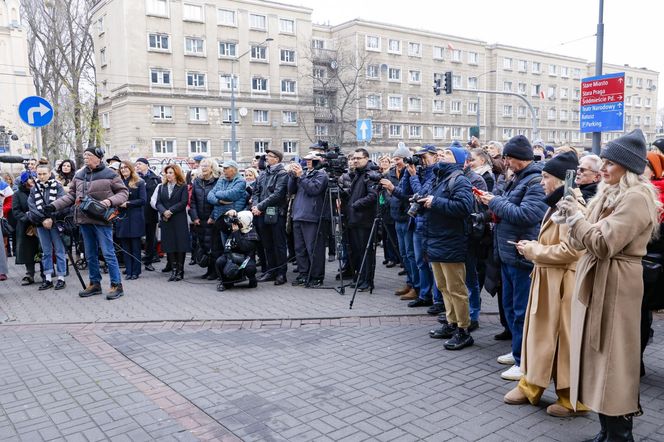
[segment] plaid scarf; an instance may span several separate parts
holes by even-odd
[[[43,212],[43,208],[57,199],[58,183],[52,175],[51,178],[45,182],[37,181],[35,184],[36,188],[35,197],[35,204],[37,208],[40,212]]]

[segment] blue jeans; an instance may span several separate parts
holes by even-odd
[[[466,280],[465,282],[468,290],[469,298],[469,303],[470,317],[471,321],[478,321],[481,308],[480,286],[479,283],[477,269],[477,256],[469,252],[465,263],[466,269]]]
[[[413,232],[408,230],[408,221],[404,222],[395,222],[400,255],[405,269],[407,273],[407,284],[419,290],[419,272],[416,265],[413,241]]]
[[[110,278],[112,284],[121,284],[121,278],[120,271],[114,248],[113,241],[113,231],[111,226],[103,226],[91,224],[81,224],[80,228],[83,238],[86,258],[88,263],[90,281],[93,283],[100,283],[102,279],[99,263],[99,250],[100,248],[108,268]]]
[[[424,241],[426,240],[422,232],[415,231],[413,235],[414,251],[416,264],[419,274],[420,289],[419,294],[419,298],[425,300],[431,299],[432,295],[432,290],[434,286],[433,279],[433,273],[429,264],[430,263],[424,261]],[[442,303],[442,296],[440,301]]]
[[[49,230],[43,227],[38,227],[37,230],[38,236],[42,250],[42,265],[44,274],[50,276],[53,271],[53,253],[55,250],[56,260],[56,276],[64,276],[66,273],[66,251],[61,238],[55,226]]]
[[[528,302],[531,280],[530,275],[531,271],[503,264],[501,265],[502,285],[502,298],[505,315],[509,327],[512,334],[512,351],[515,361],[515,365],[520,366],[524,322]]]

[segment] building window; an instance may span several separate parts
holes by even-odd
[[[388,42],[388,52],[391,53],[397,54],[401,54],[401,41],[399,40],[393,39],[389,39]]]
[[[528,61],[524,60],[519,60],[518,63],[518,71],[521,72],[527,72],[528,68]]]
[[[237,43],[231,42],[219,42],[219,57],[233,57],[233,58],[237,56]]]
[[[475,65],[479,64],[479,54],[476,52],[468,52],[467,55],[468,60],[468,64]]]
[[[106,65],[107,63],[106,48],[102,48],[100,51],[100,63],[102,67]]]
[[[409,42],[408,45],[408,55],[411,56],[417,57],[421,57],[421,43]]]
[[[281,49],[280,52],[280,60],[282,63],[289,64],[294,64],[296,60],[295,57],[295,51],[290,49]]]
[[[320,39],[312,39],[312,49],[325,49],[325,44],[324,40]]]
[[[478,78],[476,77],[468,77],[467,81],[468,89],[478,89]]]
[[[556,86],[548,86],[547,91],[547,97],[550,99],[555,99],[556,95]]]
[[[171,139],[152,139],[153,151],[153,155],[172,155],[177,153],[176,146],[176,141]]]
[[[366,105],[367,109],[380,109],[381,107],[381,96],[376,94],[371,94],[367,96],[366,101]]]
[[[450,113],[461,113],[461,101],[457,100],[453,100],[450,104]]]
[[[503,69],[507,70],[511,70],[512,68],[512,58],[503,58]]]
[[[422,101],[420,97],[409,97],[408,100],[408,111],[415,112],[421,112],[422,110]]]
[[[532,73],[535,74],[540,74],[541,72],[541,64],[542,63],[533,61],[532,64]]]
[[[232,10],[222,9],[218,9],[217,14],[217,19],[218,25],[229,26],[237,26],[236,16],[236,12]]]
[[[187,72],[187,87],[197,89],[206,89],[206,74],[202,73],[194,72]]]
[[[256,140],[258,141],[254,141],[254,152],[257,153],[263,153],[270,148],[270,142],[266,140]]]
[[[527,84],[525,83],[518,83],[518,93],[522,95],[526,95],[527,93]]]
[[[380,123],[373,123],[373,130],[372,137],[375,138],[382,138],[383,134],[383,125]]]
[[[253,122],[256,124],[265,124],[269,123],[269,111],[265,110],[254,110],[253,113]]]
[[[573,94],[573,98],[576,100],[580,100],[580,88],[574,88]]]
[[[168,121],[172,120],[172,116],[173,110],[172,106],[158,105],[154,105],[152,109],[152,115],[154,120],[168,120]]]
[[[283,124],[291,125],[297,123],[297,112],[295,111],[282,111],[282,120]]]
[[[534,96],[540,96],[541,90],[541,85],[539,84],[532,84],[531,87],[531,95]]]
[[[259,45],[252,45],[251,50],[251,54],[250,56],[252,60],[257,61],[267,61],[267,47]]]
[[[555,130],[550,130],[552,131],[548,131],[548,141],[553,142],[555,142],[557,137],[557,134]]]
[[[148,35],[149,49],[153,50],[170,51],[170,39],[169,35],[165,34],[160,34],[152,33]]]
[[[646,126],[650,126],[651,121],[651,117],[649,116],[644,116],[644,125]]]
[[[452,139],[460,140],[463,136],[463,128],[459,127],[453,127],[452,130]]]
[[[281,81],[281,93],[284,94],[296,94],[297,92],[297,84],[295,80],[288,79],[284,79],[282,80]]]
[[[154,86],[171,86],[171,70],[154,68],[150,70],[151,84]]]
[[[231,121],[231,109],[229,108],[224,108],[222,112],[222,119],[223,123],[230,123]],[[235,123],[239,123],[240,122],[239,118],[238,111],[239,110],[235,109],[234,116]]]
[[[96,24],[97,32],[100,35],[104,33],[105,31],[105,16],[103,16],[98,19]]]
[[[452,84],[453,88],[461,88],[462,86],[462,77],[459,75],[452,75]]]
[[[401,111],[402,109],[402,99],[401,95],[390,95],[388,98],[388,110],[396,110]]]
[[[551,76],[556,76],[557,74],[557,65],[553,64],[549,64],[548,69],[548,74]]]
[[[267,78],[259,77],[253,77],[252,80],[252,92],[262,92],[267,93],[268,91],[268,80]]]
[[[572,113],[572,121],[577,121],[577,123],[580,119],[580,111],[576,110],[573,110]]]
[[[579,68],[573,68],[572,73],[573,80],[574,79],[580,79],[581,77],[581,69]]]
[[[366,77],[369,79],[379,79],[379,66],[377,65],[370,65],[372,64],[366,66]]]
[[[458,49],[453,49],[451,53],[451,61],[454,62],[461,63],[462,61],[462,51]]]
[[[521,105],[517,107],[517,118],[525,118],[526,116],[526,106],[523,106]]]
[[[567,121],[568,119],[568,111],[566,110],[560,110],[560,121]]]
[[[563,78],[568,78],[569,76],[569,68],[565,66],[561,66],[560,71],[560,76]]]
[[[327,125],[321,124],[316,124],[314,130],[315,128],[314,132],[317,137],[326,136],[330,135],[329,134],[329,128]]]
[[[294,34],[295,32],[295,21],[292,19],[285,19],[281,18],[283,19],[279,19],[279,30],[281,33]]]
[[[402,125],[398,124],[390,124],[389,127],[389,138],[401,138],[402,136]]]
[[[231,140],[222,140],[223,152],[225,154],[232,154],[232,144]],[[239,144],[236,139],[236,151],[238,152],[240,151]]]
[[[313,78],[318,79],[326,79],[327,77],[327,71],[325,68],[321,67],[314,67],[313,70]]]
[[[549,108],[547,114],[548,121],[549,120],[555,120],[556,118],[556,109],[554,108]]]
[[[189,120],[193,122],[207,122],[208,118],[208,111],[206,107],[201,107],[195,106],[193,107],[189,107]]]
[[[168,0],[147,0],[146,10],[148,15],[168,16]]]
[[[467,113],[469,114],[473,114],[473,115],[477,114],[478,107],[478,103],[475,101],[471,101],[467,103]]]
[[[504,105],[503,108],[503,117],[512,117],[512,105]]]
[[[314,98],[314,103],[315,107],[327,107],[329,103],[329,101],[327,97],[322,95],[315,95]]]
[[[436,99],[433,100],[432,111],[435,112],[444,112],[444,100]]]
[[[209,155],[209,140],[189,140],[189,153],[192,155],[196,155],[200,154],[205,155]]]
[[[636,87],[638,88],[642,88],[643,86],[643,79],[638,77],[636,79]]]
[[[421,139],[422,137],[422,126],[420,125],[410,125],[409,128],[409,138],[414,139]]]
[[[401,82],[401,69],[399,68],[388,68],[388,80],[394,82]]]
[[[205,41],[201,38],[189,37],[185,37],[185,55],[191,55],[204,56],[205,45]]]
[[[651,107],[652,99],[648,97],[647,96],[644,100],[644,103],[645,107],[649,108]]]
[[[412,83],[421,83],[421,71],[417,70],[409,70],[409,82]]]
[[[433,59],[439,60],[443,60],[444,58],[444,48],[439,46],[434,46],[433,49]]]
[[[634,105],[637,107],[641,107],[642,99],[643,98],[636,96],[638,97],[634,97]]]
[[[380,51],[380,37],[367,35],[366,38],[366,50],[375,51]]]
[[[254,14],[250,14],[249,17],[250,27],[251,29],[262,30],[267,30],[267,19],[265,15]]]
[[[633,78],[631,76],[627,76],[626,79],[626,86],[631,87],[633,84]]]
[[[503,91],[508,92],[512,92],[512,82],[510,81],[504,81],[503,86]]]
[[[297,153],[297,149],[298,145],[297,141],[293,140],[284,140],[282,144],[284,154],[285,153]]]
[[[232,86],[231,82],[232,78],[230,74],[220,74],[220,91],[230,91]],[[235,85],[237,89],[238,84],[237,81],[237,77],[235,80]]]
[[[511,128],[503,128],[502,131],[502,135],[503,139],[508,139],[512,138],[513,134],[513,129]]]
[[[110,114],[109,112],[105,112],[101,114],[102,119],[101,117],[102,128],[106,129],[110,129]]]
[[[443,126],[434,126],[432,129],[433,134],[432,134],[434,139],[444,139],[445,137],[445,127]]]
[[[560,98],[563,99],[568,99],[569,97],[569,89],[567,88],[561,87],[560,90]]]
[[[187,21],[191,21],[204,22],[204,11],[202,6],[198,5],[186,4],[186,2],[183,6],[183,19]]]

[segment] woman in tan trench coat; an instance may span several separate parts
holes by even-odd
[[[571,313],[571,302],[574,288],[576,263],[582,253],[568,244],[568,225],[554,223],[556,205],[564,195],[564,179],[567,170],[576,170],[579,161],[575,152],[565,152],[548,161],[542,170],[542,183],[549,208],[544,217],[537,241],[520,241],[516,246],[520,254],[535,263],[524,326],[521,369],[525,373],[517,386],[505,395],[504,402],[512,405],[529,403],[536,405],[553,378],[559,399],[547,408],[547,413],[557,417],[567,417],[587,412],[587,408],[580,406],[576,412],[569,401],[569,344]],[[582,211],[584,204],[580,191],[576,188],[575,194]]]
[[[648,242],[658,234],[660,203],[652,184],[642,176],[646,163],[646,143],[642,132],[638,129],[607,143],[600,156],[605,160],[601,168],[602,180],[597,195],[589,202],[586,217],[576,208],[575,201],[566,198],[559,203],[559,212],[566,217],[572,246],[586,252],[578,261],[572,311],[570,368],[570,398],[573,405],[578,401],[599,413],[601,429],[593,441],[632,441],[632,417],[641,413],[639,401],[640,311],[643,288],[641,258],[645,255]]]

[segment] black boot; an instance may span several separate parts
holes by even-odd
[[[632,416],[605,416],[606,433],[606,441],[615,442],[633,442],[634,440],[632,432],[633,424],[633,420]]]
[[[176,254],[174,253],[167,253],[167,264],[165,269],[163,270],[166,270],[166,268],[170,269],[170,275],[168,281],[170,282],[175,281],[175,280],[177,273],[177,267]]]
[[[181,281],[184,277],[184,266],[185,256],[186,256],[184,252],[179,252],[177,255],[177,266],[176,264],[177,270],[175,280],[176,281]]]
[[[594,438],[585,440],[584,442],[603,442],[607,440],[606,417],[606,416],[602,414],[598,414],[601,427],[600,431]]]

